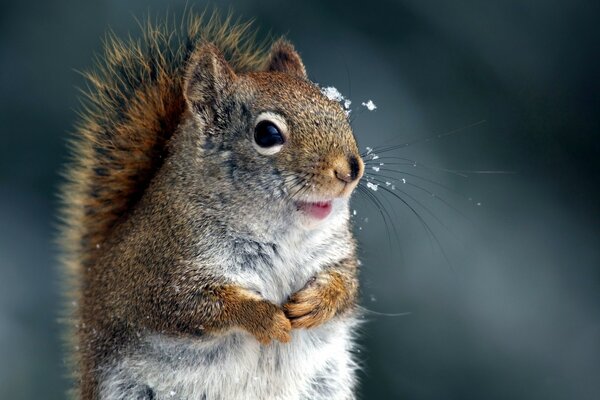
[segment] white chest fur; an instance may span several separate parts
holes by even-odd
[[[355,366],[351,358],[352,335],[356,322],[353,318],[335,318],[314,330],[293,330],[291,341],[285,344],[274,342],[268,345],[262,345],[246,332],[236,331],[222,336],[193,339],[175,338],[159,334],[151,334],[143,338],[141,346],[124,358],[107,367],[100,388],[102,399],[128,399],[229,400],[233,399],[264,400],[298,400],[353,399],[354,375]],[[265,298],[277,304],[282,304],[288,296],[303,286],[310,277],[326,266],[350,255],[349,238],[335,228],[338,224],[330,224],[331,228],[325,228],[307,238],[290,238],[274,245],[266,245],[246,240],[234,241],[227,246],[220,246],[219,251],[212,254],[215,265],[220,265],[220,272],[230,280],[259,293]]]
[[[351,321],[332,321],[317,329],[293,331],[291,342],[286,344],[274,343],[264,346],[245,333],[235,333],[208,341],[170,338],[159,335],[148,336],[142,349],[106,371],[106,378],[102,386],[102,399],[129,399],[134,398],[196,400],[263,399],[267,400],[284,399],[313,399],[317,400],[336,399],[344,400],[353,398],[354,366],[350,356],[351,344]]]

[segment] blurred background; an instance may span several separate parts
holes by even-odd
[[[286,34],[301,53],[312,80],[324,86],[333,86],[352,101],[353,125],[362,150],[371,146],[380,158],[367,157],[371,186],[353,197],[354,223],[361,247],[364,319],[357,356],[362,363],[360,392],[363,399],[600,399],[600,228],[599,53],[599,2],[575,0],[401,1],[255,1],[213,2],[224,11],[231,7],[242,18],[254,18],[263,33]],[[59,172],[68,155],[65,142],[75,120],[81,77],[74,71],[90,69],[106,29],[138,35],[135,18],[182,11],[186,1],[99,1],[51,0],[30,2],[2,1],[0,9],[0,395],[3,399],[61,399],[67,386],[58,320],[60,286],[55,244],[57,188],[61,181]],[[372,99],[377,108],[371,112],[360,104]],[[384,153],[378,146],[407,145]],[[189,5],[201,10],[206,3],[188,0]]]

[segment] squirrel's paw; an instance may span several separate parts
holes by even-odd
[[[280,342],[286,343],[290,341],[290,332],[292,327],[290,322],[281,308],[267,301],[258,301],[255,305],[251,318],[245,321],[244,328],[252,334],[262,344],[269,344],[272,340],[276,340]]]
[[[312,328],[320,325],[326,322],[336,314],[337,310],[337,301],[341,290],[333,285],[331,281],[322,277],[311,279],[304,288],[291,295],[289,301],[284,305],[284,309],[288,318],[291,322],[292,328]]]

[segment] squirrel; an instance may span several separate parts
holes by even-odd
[[[185,400],[260,399],[355,399],[356,367],[352,352],[357,324],[358,262],[350,221],[349,199],[365,169],[345,110],[309,80],[303,62],[291,43],[281,37],[269,46],[257,44],[250,23],[190,14],[175,30],[165,23],[144,23],[142,40],[120,40],[111,33],[93,71],[85,74],[89,83],[72,144],[72,155],[62,193],[62,240],[68,292],[69,342],[74,384],[73,395],[79,399],[178,399]]]

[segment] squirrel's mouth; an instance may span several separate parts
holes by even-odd
[[[297,201],[296,203],[298,210],[313,218],[318,220],[322,220],[326,218],[331,212],[332,208],[332,200],[327,201],[307,202],[301,201]]]

